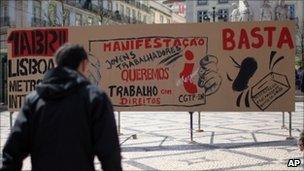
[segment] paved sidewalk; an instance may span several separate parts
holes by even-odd
[[[240,113],[238,112],[228,112],[224,113],[216,112],[202,113],[202,127],[205,132],[194,132],[194,139],[197,143],[189,143],[189,114],[182,112],[123,112],[121,115],[121,128],[123,135],[119,136],[122,144],[123,170],[227,170],[235,169],[240,170],[304,170],[304,165],[296,168],[287,168],[287,162],[289,158],[299,158],[303,160],[303,156],[298,149],[296,140],[286,140],[288,133],[288,129],[281,129],[282,123],[282,113],[278,112],[269,112],[265,113],[251,112]],[[304,121],[303,102],[296,102],[296,112],[292,114],[293,128],[292,133],[297,140],[303,127]],[[1,112],[1,152],[9,132],[9,116],[8,112]],[[24,169],[31,169],[29,157],[24,163]],[[194,128],[197,129],[197,114],[194,114]],[[285,115],[286,125],[288,127],[288,114]],[[96,167],[101,168],[97,160]],[[136,133],[137,139],[131,137]]]

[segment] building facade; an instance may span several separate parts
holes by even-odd
[[[158,24],[167,23],[171,23],[172,21],[172,16],[171,18],[172,12],[172,10],[167,6],[163,4],[156,1],[152,1],[150,2],[151,12],[151,19],[152,23]]]
[[[143,1],[127,0],[123,1],[105,0],[29,0],[1,0],[0,33],[0,45],[2,54],[6,52],[7,28],[24,27],[34,27],[57,26],[82,26],[108,24],[130,24],[151,23],[149,16],[150,10],[147,1],[141,0]]]
[[[230,0],[194,0],[192,1],[186,1],[186,21],[192,23],[210,22],[225,21],[229,20],[229,15],[231,6],[234,1]]]
[[[172,9],[162,3],[162,1],[134,0],[0,0],[0,71],[6,71],[7,47],[7,33],[9,28],[41,27],[64,26],[88,26],[93,25],[126,24],[141,24],[164,23],[173,23],[186,22],[185,18],[178,14],[174,13]],[[5,86],[6,81],[5,78],[6,73],[1,72],[0,77],[1,84],[0,85],[0,102],[4,100]]]
[[[233,4],[239,6],[244,2],[241,0],[194,0],[192,1],[186,1],[187,10],[186,14],[186,18],[187,22],[209,22],[226,21],[230,21],[230,15],[233,9]],[[303,5],[304,1],[290,0],[283,1],[287,7],[288,11],[288,19],[294,20],[299,28],[303,28]],[[261,9],[265,1],[261,0],[257,1],[258,0],[247,0],[247,1],[252,12],[252,21],[259,21],[261,16]],[[274,21],[275,15],[274,11],[276,7],[281,1],[275,0],[269,0],[269,4],[271,7],[272,12],[273,10],[272,17]]]
[[[183,17],[186,17],[186,0],[165,0],[167,1],[163,1],[163,3],[170,7],[172,9],[173,13],[175,13]]]
[[[239,13],[245,5],[245,9],[247,2],[249,6],[250,16],[250,21],[258,21],[262,20],[265,13],[265,7],[268,10],[267,17],[270,20],[274,20],[278,19],[277,15],[276,10],[279,5],[282,5],[284,9],[281,8],[281,10],[286,10],[286,20],[290,20],[295,22],[296,30],[295,41],[296,47],[296,55],[295,55],[297,66],[304,65],[304,0],[193,0],[189,1],[186,1],[186,18],[187,22],[194,23],[211,22],[224,21],[240,21],[240,17],[236,17],[238,20],[234,20],[233,12],[236,8]]]
[[[2,52],[6,52],[6,48],[7,28],[13,27],[34,27],[57,26],[83,26],[109,24],[140,24],[163,23],[175,23],[186,22],[185,18],[178,14],[174,13],[172,9],[158,1],[136,0],[1,0],[0,33],[0,46]]]
[[[176,12],[175,7],[169,4],[163,3],[161,3],[165,1],[149,1],[149,3],[151,11],[151,19],[152,23],[157,24],[161,24],[168,23],[166,24],[173,23],[185,23],[186,21],[185,16],[184,16],[177,11]]]

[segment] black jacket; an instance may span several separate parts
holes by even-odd
[[[27,95],[23,106],[17,118],[12,131],[3,149],[3,167],[0,171],[9,170],[21,170],[23,159],[31,154],[32,170],[39,171],[50,170],[54,171],[56,170],[89,171],[94,170],[94,156],[96,155],[101,162],[103,170],[121,170],[121,160],[119,143],[112,104],[106,94],[97,87],[93,85],[79,73],[70,69],[56,67],[45,74],[41,84],[37,86],[36,90]]]

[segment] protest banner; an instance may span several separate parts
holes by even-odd
[[[52,56],[58,47],[66,42],[84,45],[89,54],[89,79],[106,92],[112,101],[116,111],[294,111],[294,72],[295,50],[294,38],[295,32],[294,22],[288,21],[282,22],[257,22],[231,23],[183,24],[98,26],[84,27],[44,28],[11,29],[8,39],[8,55],[9,63],[8,92],[9,110],[15,110],[19,109],[25,94],[34,89],[47,69],[54,67],[54,61]]]

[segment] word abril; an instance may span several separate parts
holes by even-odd
[[[59,47],[68,41],[68,30],[66,29],[36,29],[34,30],[19,30],[11,32],[8,38],[8,43],[12,43],[12,56],[13,58],[17,57],[34,56],[49,56],[51,57],[56,51]]]

